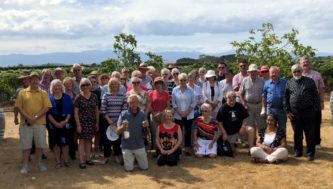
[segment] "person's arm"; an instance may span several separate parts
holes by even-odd
[[[95,110],[96,124],[96,131],[99,131],[99,107],[100,106],[96,105]]]
[[[279,148],[284,147],[286,147],[286,139],[284,136],[282,139],[281,137],[280,144],[280,145],[272,149],[274,150],[274,151]]]
[[[228,137],[227,132],[225,130],[222,122],[218,122],[218,128],[220,132],[222,135],[224,141],[226,141]]]
[[[246,101],[245,98],[245,93],[244,84],[244,80],[243,80],[239,88],[240,99],[245,109],[248,110],[248,106]]]
[[[173,153],[174,152],[181,147],[183,139],[182,135],[183,137],[182,132],[180,126],[178,126],[178,132],[177,130],[178,138],[177,142],[174,146],[170,151],[169,154]]]
[[[165,152],[163,148],[161,143],[160,142],[160,138],[159,133],[160,135],[159,131],[160,132],[159,126],[157,126],[156,131],[156,136],[155,134],[156,138],[155,141],[157,146],[160,151],[161,154],[165,154]]]
[[[81,127],[79,116],[79,110],[76,106],[74,109],[74,117],[77,127],[77,133],[81,133],[82,128]]]

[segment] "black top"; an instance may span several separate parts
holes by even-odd
[[[64,116],[63,113],[63,96],[59,99],[55,99],[56,106],[58,114],[57,115],[53,115],[54,119],[58,122],[60,122],[64,120],[65,120],[65,119],[67,115]]]
[[[223,126],[226,131],[228,135],[237,134],[242,126],[243,120],[249,116],[248,112],[246,110],[243,105],[237,102],[236,102],[234,106],[235,107],[231,107],[227,104],[223,104],[219,110],[216,119],[220,122],[222,122]]]
[[[291,112],[295,113],[304,110],[312,109],[315,110],[320,110],[320,99],[314,80],[308,77],[306,77],[302,76],[301,78],[297,80],[293,78],[288,81],[287,82],[285,91],[284,106],[286,112]]]

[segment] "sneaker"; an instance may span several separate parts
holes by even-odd
[[[40,171],[47,171],[47,169],[42,163],[38,163],[37,167],[39,170]]]
[[[314,147],[317,149],[321,149],[322,148],[320,144],[318,144]]]
[[[28,165],[23,165],[21,169],[20,168],[20,173],[23,174],[27,174],[28,172]]]

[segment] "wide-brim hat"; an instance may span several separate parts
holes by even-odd
[[[34,71],[30,73],[29,78],[36,77],[39,79],[40,79],[40,74],[37,72]]]
[[[147,64],[143,62],[144,63],[140,63],[139,68],[140,69],[148,69]]]
[[[18,77],[18,79],[22,79],[27,78],[30,76],[30,72],[28,70],[24,70],[21,75],[21,76]]]
[[[258,66],[255,64],[250,64],[248,71],[249,72],[254,71],[258,71]]]
[[[213,70],[208,70],[206,74],[205,75],[206,78],[215,77],[216,77],[215,71]]]
[[[119,136],[116,132],[116,126],[110,126],[112,125],[108,126],[107,131],[106,129],[106,134],[107,138],[111,141],[116,141],[119,137]]]
[[[157,82],[161,82],[164,83],[164,81],[162,77],[156,77],[154,80],[154,86]]]

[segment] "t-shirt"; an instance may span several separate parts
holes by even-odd
[[[216,118],[218,121],[223,123],[223,126],[226,131],[228,135],[237,134],[242,126],[243,120],[249,116],[248,112],[246,110],[243,106],[243,105],[237,102],[236,102],[234,106],[235,107],[231,107],[227,104],[222,105],[222,106],[219,111]]]
[[[218,130],[218,123],[215,119],[211,119],[209,123],[205,123],[203,120],[203,117],[199,117],[194,121],[193,128],[198,130],[197,135],[197,137],[207,140],[213,140],[215,132],[219,131]]]
[[[179,125],[175,124],[172,128],[169,129],[165,128],[163,124],[160,124],[159,127],[159,132],[160,144],[161,144],[163,149],[166,150],[170,150],[177,144],[178,140],[178,133]]]
[[[152,102],[152,110],[155,111],[163,111],[166,107],[167,109],[167,102],[171,101],[170,100],[170,96],[168,92],[167,91],[163,91],[159,93],[155,90],[153,90],[150,94],[150,95]]]
[[[122,136],[121,141],[121,145],[123,149],[127,149],[132,150],[137,149],[144,148],[144,143],[142,127],[142,122],[147,120],[147,115],[143,112],[139,110],[136,114],[131,113],[129,110],[124,110],[120,115],[117,124],[119,126],[123,123],[124,119],[128,121],[128,125],[127,130],[125,128],[125,131],[129,131],[130,137],[126,140],[124,136]]]

